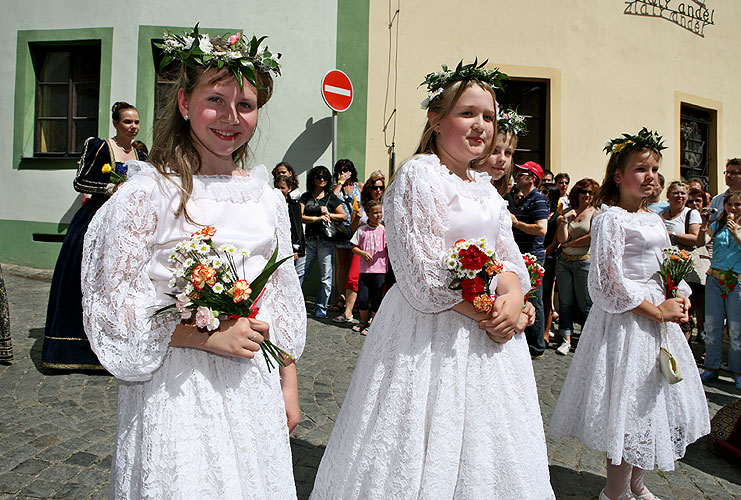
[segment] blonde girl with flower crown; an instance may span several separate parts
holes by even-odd
[[[678,324],[687,319],[690,302],[685,295],[690,288],[682,281],[678,298],[666,299],[666,290],[657,272],[662,258],[662,250],[671,246],[662,218],[646,208],[656,182],[663,143],[659,135],[644,128],[636,135],[627,135],[609,142],[605,148],[610,155],[604,179],[595,197],[595,204],[602,207],[593,219],[588,284],[592,305],[550,423],[549,432],[553,437],[574,436],[592,448],[606,453],[607,483],[599,495],[599,500],[658,500],[646,487],[643,480],[645,469],[673,470],[675,461],[683,456],[688,445],[710,431],[708,407],[693,356]],[[676,359],[684,379],[671,385],[660,370],[658,359],[660,347],[667,349]]]
[[[277,61],[254,40],[249,42],[235,34],[227,40],[196,32],[184,37],[165,35],[165,57],[181,61],[178,79],[166,110],[156,129],[149,163],[129,163],[129,178],[94,217],[85,240],[82,277],[85,325],[93,348],[107,370],[120,380],[118,424],[110,486],[110,499],[295,499],[289,436],[299,417],[295,364],[286,358],[286,367],[270,372],[258,350],[266,337],[297,359],[305,341],[305,309],[297,277],[291,261],[282,264],[266,285],[257,319],[222,319],[216,331],[207,331],[177,316],[153,316],[154,311],[174,301],[167,295],[175,264],[167,258],[177,244],[205,226],[215,226],[214,244],[230,244],[245,250],[235,263],[249,282],[261,272],[277,244],[279,258],[292,255],[289,216],[281,192],[268,187],[269,174],[265,167],[242,168],[262,108],[271,97],[273,86],[271,72],[278,73]]]
[[[543,500],[555,498],[550,483],[544,434],[529,351],[524,336],[523,295],[530,287],[528,275],[512,235],[511,219],[488,174],[471,171],[470,164],[483,161],[493,150],[496,131],[494,85],[498,74],[474,63],[431,75],[425,80],[431,93],[425,126],[417,153],[400,168],[383,198],[388,252],[398,281],[386,294],[365,341],[348,390],[317,474],[311,500],[396,500],[439,499],[482,500],[520,498]],[[480,313],[456,291],[449,289],[450,275],[442,259],[457,240],[485,237],[505,267],[492,286],[497,296],[491,313]]]

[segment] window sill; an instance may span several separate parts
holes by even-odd
[[[18,170],[77,170],[79,159],[74,157],[21,157],[18,166]]]

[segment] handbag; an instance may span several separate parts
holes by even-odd
[[[321,231],[322,235],[326,240],[337,243],[343,243],[349,241],[352,236],[350,229],[341,222],[330,219],[330,221],[321,220]],[[325,207],[328,206],[329,196],[327,196]]]
[[[667,348],[660,347],[659,356],[659,366],[661,372],[667,380],[669,384],[675,384],[683,380],[680,368],[674,356],[668,351],[668,339],[666,329],[667,331],[666,323],[662,322],[661,326],[664,340],[667,346]]]
[[[321,223],[321,231],[324,238],[331,242],[340,243],[349,241],[351,237],[350,230],[341,222],[333,220],[328,221],[322,220]]]

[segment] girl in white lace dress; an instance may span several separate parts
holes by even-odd
[[[149,163],[129,163],[130,177],[95,216],[86,235],[82,272],[84,321],[92,346],[105,368],[120,380],[118,426],[109,493],[111,499],[292,499],[296,498],[288,431],[296,425],[299,416],[295,364],[269,373],[259,346],[266,336],[296,358],[302,353],[305,337],[305,309],[296,273],[291,262],[283,263],[271,277],[265,289],[257,319],[222,320],[217,331],[207,332],[171,316],[151,317],[155,310],[174,301],[166,295],[175,265],[167,260],[175,245],[206,225],[216,227],[215,243],[249,249],[250,255],[244,258],[244,278],[251,281],[260,273],[277,244],[280,258],[292,254],[287,207],[279,191],[268,188],[269,174],[263,165],[245,171],[239,167],[257,123],[258,110],[272,96],[272,80],[268,70],[253,58],[256,75],[241,74],[239,82],[233,73],[243,68],[238,59],[219,69],[194,62],[193,67],[182,65],[172,100],[157,127]]]
[[[469,171],[470,161],[487,156],[493,148],[495,105],[488,72],[482,69],[478,79],[452,76],[430,102],[425,129],[418,153],[401,167],[383,199],[388,249],[398,281],[384,298],[359,357],[353,377],[316,476],[312,500],[418,500],[525,498],[535,500],[554,499],[550,485],[545,441],[529,351],[521,333],[526,319],[521,313],[524,292],[529,289],[529,279],[511,231],[511,218],[487,174]],[[476,313],[471,304],[447,286],[451,277],[442,264],[444,252],[458,240],[485,236],[505,265],[496,285],[497,298],[492,316]]]
[[[593,449],[607,452],[607,485],[600,495],[600,500],[655,499],[642,482],[645,469],[673,470],[675,460],[683,456],[687,445],[709,432],[708,408],[693,356],[677,323],[687,320],[689,301],[682,293],[675,299],[665,299],[666,291],[657,276],[662,249],[671,245],[661,217],[645,209],[646,201],[656,181],[662,144],[659,136],[646,130],[638,135],[611,141],[606,149],[611,153],[604,181],[595,198],[603,207],[593,220],[591,251],[592,259],[588,280],[589,291],[593,304],[549,426],[549,434],[556,436],[575,436]],[[678,361],[684,380],[671,386],[659,370],[658,355],[660,346],[667,347]],[[668,348],[660,331],[666,326]],[[681,292],[686,294],[689,289],[682,281]]]

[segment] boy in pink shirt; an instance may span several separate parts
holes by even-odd
[[[385,234],[385,229],[381,222],[383,215],[382,203],[372,199],[364,207],[369,223],[360,227],[351,238],[352,252],[361,257],[357,301],[361,323],[353,327],[353,331],[366,335],[368,331],[369,321],[369,310],[371,320],[379,308],[382,298],[386,274],[388,270],[388,255]]]

